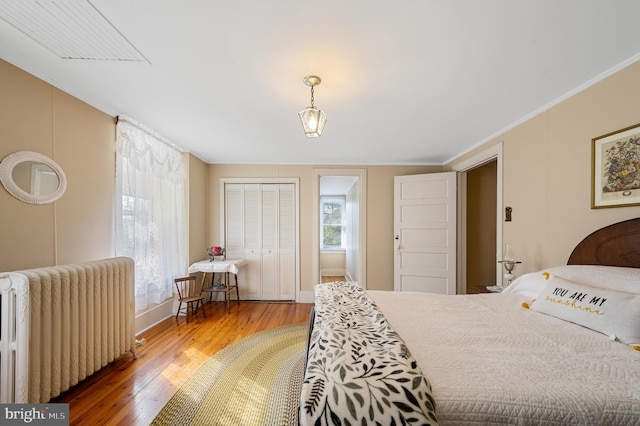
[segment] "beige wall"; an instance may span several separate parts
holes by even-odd
[[[320,256],[320,269],[335,270],[337,269],[345,271],[346,267],[346,254],[344,250],[338,250],[334,251],[321,251]],[[333,273],[328,275],[334,275]]]
[[[114,119],[42,81],[1,60],[0,61],[0,158],[17,151],[35,151],[53,158],[64,170],[67,180],[67,189],[63,197],[54,203],[45,205],[24,204],[0,188],[0,271],[6,271],[103,258],[113,256],[112,227],[112,199],[114,180],[114,152],[115,124]]]
[[[185,154],[186,164],[188,168],[188,181],[186,186],[188,193],[187,199],[188,205],[188,233],[189,237],[188,246],[189,250],[188,257],[189,264],[203,259],[207,257],[206,248],[210,246],[208,239],[208,225],[207,198],[208,194],[207,187],[207,165],[201,160],[190,154]]]
[[[393,290],[393,177],[397,175],[406,175],[442,171],[441,166],[353,166],[352,168],[367,170],[367,271],[367,287],[371,289]],[[312,235],[315,225],[312,220],[313,194],[312,187],[314,168],[329,168],[324,166],[301,165],[297,166],[277,165],[216,165],[208,165],[208,190],[209,240],[208,244],[221,244],[220,185],[220,178],[299,178],[300,186],[300,259],[301,265],[300,278],[302,291],[311,291],[313,286],[318,280],[312,276]],[[339,166],[342,170],[350,166]]]
[[[446,166],[449,167],[496,143],[503,142],[503,203],[513,208],[513,222],[503,223],[503,242],[511,242],[516,254],[523,262],[517,273],[529,272],[556,265],[565,264],[574,246],[589,233],[608,224],[640,216],[640,206],[599,209],[591,209],[591,139],[640,122],[640,61],[621,71],[516,127]]]

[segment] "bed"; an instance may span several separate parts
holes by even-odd
[[[315,287],[316,303],[311,321],[304,378],[300,400],[299,421],[300,425],[339,424],[484,424],[625,425],[640,424],[640,222],[640,218],[612,225],[592,233],[576,246],[566,264],[521,276],[500,294],[452,295],[366,291],[350,283],[321,284]]]

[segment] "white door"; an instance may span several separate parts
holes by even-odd
[[[262,206],[261,205],[262,216],[262,248],[261,252],[262,258],[262,274],[261,278],[262,284],[262,300],[278,300],[278,232],[279,228],[278,219],[278,206],[279,184],[261,184]]]
[[[295,231],[296,227],[296,220],[295,209],[296,199],[294,189],[294,185],[288,184],[281,184],[279,194],[279,244],[278,248],[279,252],[279,263],[278,268],[279,276],[278,280],[279,284],[279,289],[278,300],[295,300],[296,260],[296,235]]]
[[[242,268],[239,275],[241,300],[296,300],[296,196],[295,187],[293,183],[277,184],[226,183],[225,188],[225,216],[227,257],[236,259],[243,258],[247,261],[246,266]]]
[[[260,185],[258,184],[226,184],[225,189],[228,193],[231,191],[240,191],[242,203],[239,209],[232,210],[230,205],[228,209],[227,222],[232,222],[236,220],[234,216],[238,217],[242,227],[242,234],[241,243],[242,255],[238,258],[243,258],[247,261],[247,265],[241,269],[242,279],[239,286],[242,300],[258,300],[262,297],[261,278],[261,248],[262,244],[260,223],[262,219]],[[227,233],[227,238],[229,238],[229,233]],[[227,244],[229,244],[229,239],[227,239]]]
[[[456,295],[456,172],[427,174],[394,177],[394,291],[417,291]]]

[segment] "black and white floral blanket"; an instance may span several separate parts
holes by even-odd
[[[435,403],[431,395],[430,385],[404,343],[363,289],[352,283],[337,282],[315,285],[315,320],[309,344],[307,366],[301,392],[299,425],[364,425],[371,424],[394,425],[436,425]]]

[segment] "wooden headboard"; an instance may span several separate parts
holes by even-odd
[[[604,227],[594,232],[581,241],[575,248],[566,263],[570,265],[599,265],[629,267],[640,268],[640,218],[635,218]]]

